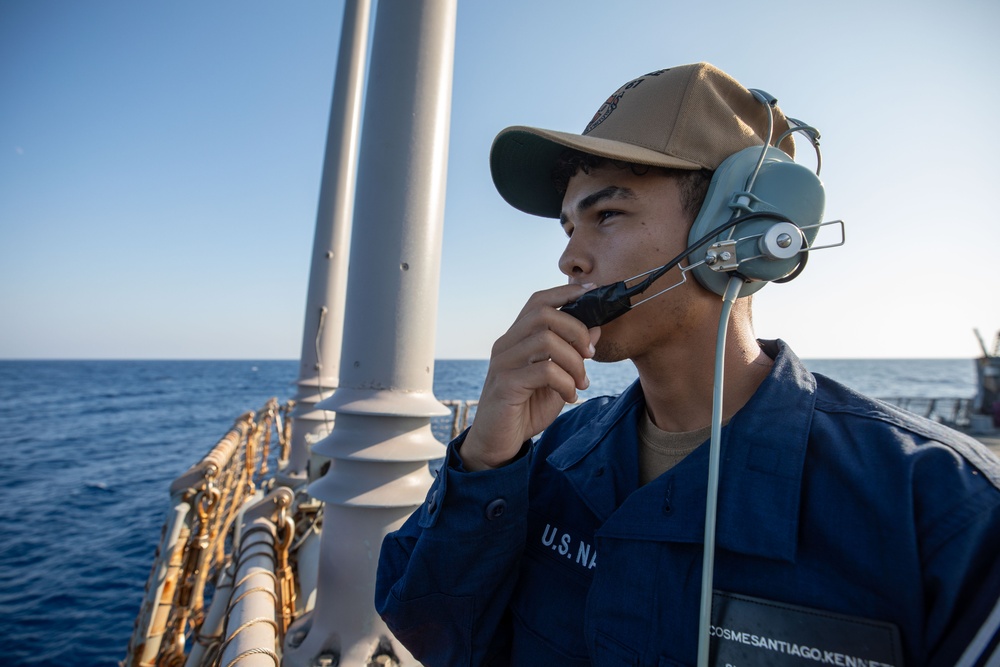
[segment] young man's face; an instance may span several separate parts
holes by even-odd
[[[572,283],[604,285],[622,280],[661,266],[672,259],[686,247],[691,218],[682,208],[678,184],[675,179],[656,173],[637,175],[630,170],[608,165],[577,174],[570,180],[563,201],[561,223],[570,238],[559,262],[560,269]],[[704,299],[707,293],[693,284],[693,278],[688,278],[688,283],[635,308],[618,319],[604,326],[595,358],[601,361],[614,361],[625,358],[634,359],[652,346],[669,341],[673,331],[681,329],[692,315],[692,304]],[[644,295],[633,299],[633,304],[680,281],[681,272],[675,268],[651,286]]]

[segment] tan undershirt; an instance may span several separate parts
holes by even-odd
[[[659,429],[652,421],[647,412],[643,409],[639,427],[639,478],[641,487],[675,466],[711,436],[711,426],[688,432],[670,432]]]

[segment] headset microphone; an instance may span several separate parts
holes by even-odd
[[[589,328],[605,324],[628,312],[631,308],[631,294],[624,281],[599,287],[587,292],[578,299],[560,308],[561,312],[566,312],[582,322]]]
[[[631,299],[644,293],[652,284],[699,248],[728,230],[740,225],[764,218],[774,221],[779,220],[762,239],[761,246],[769,257],[776,259],[786,259],[801,251],[802,243],[794,243],[799,230],[791,221],[780,214],[767,212],[752,212],[735,218],[712,230],[689,246],[668,263],[625,280],[592,289],[576,300],[559,309],[573,316],[590,328],[603,325],[619,317],[635,307],[683,284],[686,280],[686,273],[707,262],[732,263],[732,258],[724,252],[708,251],[705,261],[680,267],[681,280],[633,304]],[[804,252],[799,268],[790,275],[775,281],[780,282],[796,277],[807,256]],[[641,279],[637,284],[628,285]]]

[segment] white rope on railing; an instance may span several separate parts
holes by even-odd
[[[221,648],[221,664],[227,666],[259,654],[258,648],[272,651],[277,648],[278,627],[277,618],[277,584],[274,572],[275,562],[274,552],[276,537],[275,525],[267,517],[257,517],[244,533],[238,556],[232,597],[226,617],[226,639]]]

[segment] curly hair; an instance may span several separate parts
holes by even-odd
[[[552,181],[561,195],[565,195],[570,179],[579,172],[588,173],[594,169],[608,165],[623,169],[627,169],[640,176],[649,173],[654,173],[676,179],[680,188],[681,203],[684,211],[690,215],[692,220],[696,217],[702,206],[714,171],[706,169],[690,170],[653,166],[621,161],[601,157],[568,148],[559,157],[551,173]]]

